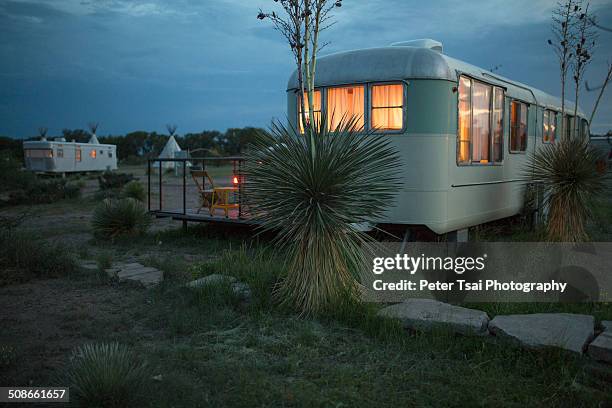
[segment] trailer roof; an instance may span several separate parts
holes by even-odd
[[[490,72],[486,70],[451,57],[429,48],[401,45],[348,51],[320,57],[317,62],[316,73],[316,86],[320,87],[371,82],[378,82],[417,79],[436,79],[457,82],[459,74],[465,74],[477,79],[506,88],[508,95],[526,102],[561,110],[561,99],[548,94],[535,88]],[[297,73],[294,71],[288,82],[287,90],[294,90],[298,88]],[[574,103],[566,100],[566,111],[573,111]],[[579,109],[579,115],[584,116],[583,112]]]
[[[54,145],[70,145],[104,147],[111,147],[116,148],[116,145],[110,144],[94,143],[65,141],[43,140],[37,140],[33,141],[24,141],[23,144],[24,148],[46,148],[50,147]]]

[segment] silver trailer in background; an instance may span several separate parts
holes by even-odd
[[[47,140],[33,141],[28,141],[23,143],[25,163],[26,169],[34,172],[53,173],[85,172],[96,171],[108,171],[117,169],[117,164],[116,145],[102,144],[92,137],[89,143],[67,142],[64,138],[59,138],[52,141]]]

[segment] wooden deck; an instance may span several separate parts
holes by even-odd
[[[248,215],[238,216],[238,210],[230,210],[227,218],[222,212],[218,210],[217,214],[212,215],[205,209],[198,213],[194,210],[188,210],[184,215],[182,212],[160,211],[150,211],[156,218],[172,218],[173,220],[193,222],[215,223],[222,224],[228,224],[250,226],[255,226],[260,224],[256,221],[249,218]]]

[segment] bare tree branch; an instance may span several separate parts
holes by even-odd
[[[607,86],[609,82],[612,77],[612,62],[608,62],[608,68],[607,73],[602,86],[601,86],[599,94],[597,98],[593,109],[589,120],[589,126],[591,126],[594,117],[599,104],[602,97]]]

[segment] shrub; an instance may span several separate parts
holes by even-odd
[[[0,369],[6,369],[13,365],[17,360],[17,355],[16,351],[12,346],[4,345],[0,345]]]
[[[56,202],[63,199],[74,199],[80,197],[81,191],[79,184],[75,183],[69,183],[64,179],[59,179],[43,180],[35,179],[35,181],[30,183],[22,189],[11,192],[9,196],[9,204],[13,205],[26,204],[46,204]]]
[[[151,219],[145,207],[138,201],[130,198],[116,200],[110,199],[105,200],[95,208],[93,215],[92,224],[95,236],[106,238],[114,238],[121,235],[135,236],[144,234],[150,225]]]
[[[255,210],[254,217],[261,222],[263,230],[277,231],[276,244],[288,254],[287,275],[276,294],[281,303],[297,309],[302,314],[318,313],[332,307],[345,296],[358,297],[357,273],[364,265],[365,259],[361,244],[367,242],[368,236],[355,228],[353,224],[370,221],[387,207],[399,185],[396,170],[400,162],[396,152],[385,137],[373,135],[370,131],[357,132],[357,119],[343,120],[335,130],[327,130],[325,123],[313,130],[307,129],[308,135],[300,135],[294,128],[288,129],[280,124],[273,125],[270,135],[260,133],[246,156],[246,193]]]
[[[100,189],[102,190],[115,189],[120,189],[128,183],[133,180],[134,180],[134,176],[132,174],[111,172],[112,171],[105,171],[102,175],[98,177]]]
[[[133,180],[124,186],[121,192],[121,198],[132,198],[143,203],[146,197],[146,192],[142,184],[138,180]]]
[[[86,345],[75,350],[65,373],[65,378],[70,387],[71,396],[82,406],[91,407],[124,407],[133,406],[142,397],[149,375],[146,365],[138,362],[131,351],[126,347],[117,343]]]
[[[121,160],[121,164],[130,166],[137,165],[146,165],[147,163],[147,158],[145,157],[133,155],[128,155],[125,159]]]
[[[47,278],[64,276],[75,272],[77,268],[75,259],[63,246],[49,243],[35,239],[32,235],[11,229],[0,229],[0,286],[11,283],[25,282],[33,278]]]
[[[548,211],[547,233],[550,240],[556,241],[575,242],[587,239],[586,222],[591,215],[590,204],[594,198],[604,190],[605,175],[598,171],[596,162],[600,157],[600,152],[586,140],[573,138],[563,138],[556,143],[543,146],[534,154],[525,171],[527,177],[543,186],[545,193],[544,206]]]
[[[33,173],[22,170],[22,163],[8,152],[0,152],[0,191],[9,191],[15,189],[26,189],[37,182],[37,178]]]

